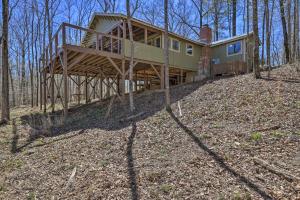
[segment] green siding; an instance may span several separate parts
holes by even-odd
[[[242,53],[240,54],[235,55],[227,56],[227,45],[232,43],[228,43],[220,45],[213,47],[212,48],[212,59],[219,59],[221,64],[222,63],[223,63],[235,61],[244,61],[244,44],[243,40],[238,40],[242,42]],[[237,42],[236,40],[235,42]]]
[[[194,50],[194,54],[195,55],[191,56],[186,55],[186,42],[182,41],[180,41],[180,52],[169,51],[169,63],[171,67],[175,67],[185,69],[196,71],[197,71],[198,67],[198,63],[200,58],[201,52],[201,47],[194,45],[193,46]],[[138,42],[134,42],[135,49],[134,52],[134,58],[143,60],[156,62],[160,63],[164,63],[164,56],[163,49],[148,45],[146,45],[143,43]],[[129,40],[125,40],[125,55],[126,57],[130,57],[130,42]]]

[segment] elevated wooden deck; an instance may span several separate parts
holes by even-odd
[[[53,37],[46,49],[41,59],[42,67],[41,73],[43,73],[43,96],[40,103],[44,105],[44,111],[46,111],[48,101],[50,100],[52,110],[54,111],[56,102],[60,99],[63,106],[65,114],[67,114],[68,102],[74,100],[73,95],[77,96],[77,102],[80,103],[80,97],[82,95],[81,85],[85,83],[84,94],[87,103],[91,100],[91,96],[87,91],[92,90],[94,98],[103,99],[115,95],[122,101],[126,92],[126,84],[129,77],[129,69],[130,51],[128,54],[128,49],[130,49],[130,42],[126,38],[126,22],[122,22],[109,33],[103,33],[66,23],[61,24],[58,30]],[[135,52],[133,71],[134,91],[136,92],[139,90],[164,88],[164,71],[163,64],[160,60],[150,59],[154,56],[144,57],[139,57],[139,54]],[[193,71],[188,69],[182,69],[175,67],[170,67],[169,76],[171,84],[179,84],[184,82],[186,72]],[[78,87],[77,93],[70,91],[70,81]],[[147,44],[143,44],[143,48],[147,48]],[[86,80],[81,82],[82,77]],[[138,45],[137,41],[134,45]]]

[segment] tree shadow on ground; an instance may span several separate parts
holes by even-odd
[[[127,166],[128,170],[129,182],[131,190],[132,200],[138,200],[138,191],[136,178],[136,174],[134,166],[133,150],[132,152],[134,140],[136,133],[137,127],[135,122],[132,122],[132,131],[128,139],[127,146]]]
[[[129,99],[127,95],[125,98],[125,102],[120,102],[117,98],[111,109],[110,114],[107,119],[105,116],[109,107],[110,99],[108,99],[69,109],[68,118],[64,121],[61,110],[51,113],[43,114],[45,113],[38,113],[27,115],[21,117],[21,124],[28,126],[32,129],[26,143],[19,147],[18,148],[17,140],[11,142],[16,151],[11,151],[14,153],[21,151],[24,147],[29,146],[35,141],[40,138],[47,138],[54,137],[76,131],[80,131],[90,129],[99,129],[111,131],[118,130],[128,127],[133,123],[136,123],[147,118],[164,109],[165,105],[165,98],[164,91],[160,90],[156,91],[147,91],[134,95],[135,112],[131,113],[129,109]],[[206,79],[204,81],[175,86],[170,90],[171,96],[171,103],[178,101],[193,92],[206,83]],[[132,119],[126,120],[129,116],[137,116]]]
[[[206,152],[207,152],[210,157],[215,160],[218,165],[229,173],[236,178],[242,183],[265,199],[273,199],[271,196],[261,189],[260,188],[259,186],[252,182],[244,176],[240,174],[233,169],[228,165],[225,163],[224,159],[215,152],[212,150],[207,146],[187,127],[178,119],[172,111],[173,110],[168,110],[168,112],[172,118],[179,126],[184,132],[188,134],[199,147]]]

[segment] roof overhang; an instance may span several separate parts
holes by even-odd
[[[119,13],[103,13],[95,12],[93,15],[91,20],[89,24],[89,28],[92,28],[92,26],[97,17],[102,18],[113,18],[117,20],[126,20],[127,18],[127,16],[123,14]],[[156,26],[144,21],[140,20],[136,18],[132,18],[132,22],[138,24],[154,29],[161,32],[164,32],[164,29],[160,27]],[[170,35],[179,39],[185,40],[186,41],[190,43],[202,46],[206,46],[207,44],[202,42],[193,40],[182,36],[173,32],[169,32],[169,36]]]
[[[250,33],[237,36],[236,36],[229,38],[221,40],[214,42],[212,42],[210,46],[213,47],[218,46],[220,45],[229,43],[245,39],[249,37],[252,37],[253,36],[253,32],[250,32]]]

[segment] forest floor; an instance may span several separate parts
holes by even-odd
[[[109,101],[97,102],[71,109],[68,119],[63,124],[60,112],[44,115],[36,109],[20,108],[12,110],[13,119],[8,126],[0,127],[0,199],[207,199],[300,199],[300,73],[292,66],[286,66],[272,71],[270,80],[263,72],[263,79],[255,80],[251,74],[216,80],[205,83],[199,82],[171,88],[172,104],[172,112],[164,110],[164,92],[147,92],[135,95],[136,117],[131,120],[125,120],[129,116],[128,102],[115,104],[109,117],[105,119],[105,115]],[[182,111],[182,117],[179,112],[178,101]]]

